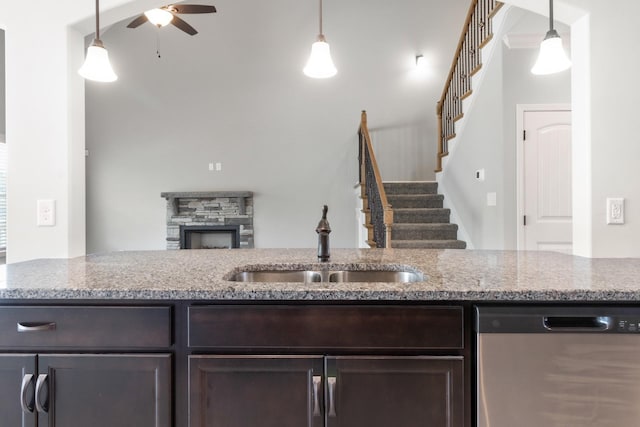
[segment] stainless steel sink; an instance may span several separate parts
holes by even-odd
[[[244,271],[234,274],[230,279],[231,281],[244,282],[254,282],[285,283],[290,282],[297,283],[330,282],[336,283],[341,282],[371,282],[404,283],[424,281],[424,277],[421,273],[410,271],[368,270],[349,270],[327,271],[297,270],[267,270],[265,271]]]
[[[418,282],[424,280],[422,274],[408,271],[390,271],[378,270],[364,271],[347,270],[332,272],[329,276],[329,282],[376,282],[399,283]]]
[[[321,282],[321,276],[320,272],[314,271],[304,271],[282,270],[274,270],[272,271],[244,271],[235,274],[231,280],[241,282],[272,282],[276,283],[281,282],[295,282],[300,283]]]

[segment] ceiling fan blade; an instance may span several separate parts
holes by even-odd
[[[186,22],[180,18],[174,15],[173,19],[170,23],[175,26],[181,30],[192,36],[198,33],[193,27]]]
[[[184,14],[192,14],[211,13],[215,13],[216,9],[214,6],[208,5],[182,4],[173,5],[169,6],[170,10],[175,13]]]
[[[136,28],[144,23],[148,21],[146,15],[142,14],[136,18],[127,25],[127,28]]]

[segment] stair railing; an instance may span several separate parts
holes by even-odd
[[[391,232],[393,220],[393,212],[391,206],[388,202],[375,157],[367,124],[367,116],[366,111],[362,111],[360,127],[358,132],[359,138],[359,155],[361,196],[363,200],[366,223],[365,225],[368,229],[368,242],[371,247],[386,248],[391,247]]]
[[[504,3],[495,0],[472,0],[461,35],[441,98],[437,104],[438,130],[438,138],[437,167],[435,172],[442,172],[442,158],[448,155],[448,142],[456,136],[455,129],[455,122],[463,117],[462,101],[471,94],[471,77],[482,68],[480,50],[490,41],[493,35],[492,28],[492,18]]]

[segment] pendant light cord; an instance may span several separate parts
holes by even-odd
[[[323,10],[322,5],[322,0],[319,0],[319,35],[323,35],[322,24],[323,24],[322,11]]]
[[[95,39],[99,40],[99,0],[96,0],[96,34]]]
[[[550,31],[553,30],[553,20],[554,22],[553,13],[553,0],[549,0],[549,8],[550,12],[549,17],[549,25]]]

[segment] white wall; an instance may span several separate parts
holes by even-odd
[[[437,150],[434,135],[438,134],[433,120],[424,121],[416,123],[401,123],[391,126],[370,128],[369,130],[380,173],[383,181],[435,181],[436,156]]]
[[[415,53],[429,54],[436,46],[452,53],[459,38],[455,31],[441,36],[420,17],[430,16],[429,2],[413,0],[325,2],[324,31],[339,71],[335,79],[311,80],[301,72],[317,32],[317,3],[287,1],[249,2],[218,0],[216,14],[184,17],[201,32],[192,38],[169,26],[159,31],[147,24],[134,30],[125,28],[130,19],[115,24],[102,36],[120,78],[114,85],[86,84],[87,133],[87,243],[89,252],[131,249],[161,249],[165,247],[165,200],[160,198],[161,191],[246,190],[255,191],[255,243],[257,247],[312,247],[318,243],[315,229],[323,204],[329,204],[333,247],[353,247],[356,239],[353,217],[357,202],[352,193],[358,178],[356,133],[362,108],[368,111],[369,124],[381,145],[397,148],[404,143],[411,166],[405,162],[400,168],[414,179],[433,178],[435,151],[434,107],[449,66],[448,54],[431,76],[414,74]],[[453,28],[463,24],[467,1],[457,1],[441,11],[440,19],[451,22]],[[394,168],[393,159],[383,150],[378,153],[381,163]],[[209,172],[208,163],[223,162],[223,172]],[[155,56],[158,35],[162,58]],[[383,179],[397,179],[397,175],[383,173]]]
[[[5,37],[4,30],[0,29],[0,134],[5,135]]]
[[[466,239],[471,247],[478,249],[502,249],[504,231],[502,210],[504,193],[502,192],[504,147],[502,135],[503,118],[499,108],[496,112],[496,100],[502,99],[502,55],[498,50],[490,62],[483,64],[484,77],[481,87],[473,89],[473,104],[470,111],[465,112],[464,129],[460,133],[459,126],[456,130],[458,136],[449,142],[451,154],[440,178],[441,189],[445,195],[445,203],[452,208],[452,218],[467,235],[460,233],[460,238]],[[498,207],[486,207],[486,192],[497,192]],[[479,169],[485,169],[485,182],[475,181],[475,171]]]
[[[640,3],[634,0],[619,0],[614,5],[596,0],[561,0],[555,10],[555,18],[571,25],[573,62],[572,72],[573,150],[573,166],[574,254],[597,257],[640,257],[640,221],[638,221],[637,206],[640,199],[640,188],[636,183],[639,174],[636,159],[640,158],[640,146],[635,143],[635,131],[630,124],[635,122],[637,99],[640,89],[630,81],[629,72],[640,67],[640,57],[630,53],[637,50],[636,41],[640,35],[640,30],[633,20],[640,12]],[[606,197],[625,197],[626,225],[606,225]],[[531,10],[544,11],[545,5],[535,0],[506,0],[506,2]]]
[[[629,70],[637,70],[640,66],[640,57],[630,52],[637,52],[637,41],[640,37],[640,29],[635,23],[636,16],[640,16],[640,3],[632,0],[616,2],[615,7],[593,0],[589,0],[591,37],[590,42],[590,81],[591,165],[591,206],[585,206],[592,214],[591,230],[593,243],[591,253],[593,257],[612,256],[619,257],[640,256],[640,189],[638,183],[638,162],[640,151],[634,124],[638,122],[637,101],[640,89],[629,75]],[[618,226],[606,224],[606,197],[625,197],[626,225]]]
[[[507,13],[504,24],[495,36],[498,43],[490,61],[483,63],[484,76],[481,85],[473,88],[474,92],[470,110],[465,112],[464,126],[455,139],[450,141],[451,154],[440,178],[445,194],[445,200],[455,211],[460,228],[466,231],[469,245],[476,249],[516,249],[516,104],[569,103],[571,82],[569,73],[546,77],[534,76],[529,72],[537,53],[535,49],[509,49],[500,41],[505,33],[529,32],[530,28],[538,26],[544,30],[549,21],[537,15],[512,7]],[[498,206],[487,206],[487,193],[496,192]],[[475,180],[475,170],[485,169],[485,181]]]
[[[10,158],[9,179],[9,262],[40,257],[65,257],[79,254],[84,243],[83,234],[72,229],[82,226],[84,194],[77,183],[82,165],[78,161],[78,153],[83,153],[83,139],[77,140],[83,121],[79,116],[82,94],[76,83],[76,71],[82,59],[81,36],[88,33],[94,5],[90,1],[64,0],[56,2],[37,2],[38,14],[33,14],[33,2],[0,0],[0,27],[5,29],[6,62],[6,132]],[[614,6],[599,0],[556,0],[556,18],[572,25],[572,33],[579,30],[591,35],[580,42],[585,51],[577,52],[574,37],[572,79],[573,90],[574,133],[579,139],[581,150],[574,150],[574,208],[584,217],[578,222],[574,214],[574,244],[579,236],[586,236],[578,254],[600,256],[640,256],[640,225],[636,219],[640,188],[635,184],[639,177],[636,159],[640,158],[640,146],[634,143],[637,131],[627,124],[635,122],[635,106],[638,90],[630,79],[640,62],[635,52],[640,29],[634,22],[640,7],[636,0],[618,0]],[[37,198],[59,199],[58,225],[55,229],[35,227],[35,205]],[[623,226],[606,226],[604,219],[605,197],[613,195],[626,197],[628,223]],[[161,2],[144,0],[103,0],[100,5],[118,19],[133,15],[136,9],[143,9]],[[504,0],[509,3],[544,12],[548,3],[537,0]],[[69,31],[70,26],[88,28],[85,32]],[[375,33],[384,37],[384,26],[378,26]],[[576,66],[577,59],[587,67]],[[458,33],[459,29],[453,25],[452,32]]]
[[[569,71],[547,76],[536,76],[529,72],[537,57],[537,49],[510,49],[503,45],[502,49],[503,59],[503,121],[504,125],[503,142],[504,156],[502,168],[503,174],[503,203],[504,249],[517,249],[517,235],[518,218],[516,206],[517,202],[516,155],[517,144],[516,125],[516,105],[521,104],[571,104],[571,75]],[[529,29],[548,27],[548,18],[532,13],[526,13],[509,27],[509,31],[529,33]],[[568,33],[570,29],[558,22],[556,28],[563,33]]]

